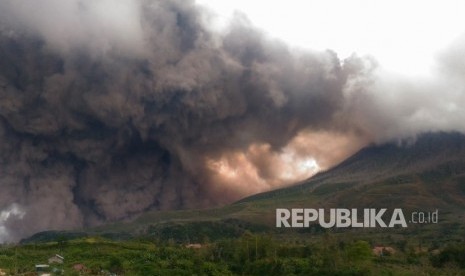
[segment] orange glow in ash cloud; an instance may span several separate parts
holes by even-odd
[[[306,179],[338,163],[365,145],[365,141],[360,141],[360,137],[349,134],[339,134],[327,132],[305,132],[300,133],[283,148],[275,151],[269,144],[253,144],[243,151],[239,151],[223,153],[219,158],[206,158],[206,166],[211,172],[209,181],[214,188],[214,192],[235,200],[253,194],[291,185],[295,183]]]

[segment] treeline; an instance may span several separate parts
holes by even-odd
[[[373,254],[373,244],[363,240],[342,239],[328,234],[314,239],[303,240],[262,234],[258,235],[245,232],[240,238],[231,238],[199,244],[180,244],[171,239],[165,240],[154,240],[152,236],[128,241],[112,241],[97,237],[88,237],[70,240],[62,239],[52,242],[12,246],[1,246],[0,251],[0,269],[10,275],[28,274],[33,275],[35,264],[46,264],[48,259],[56,254],[62,255],[65,259],[63,264],[52,264],[50,269],[63,270],[65,275],[242,275],[384,275],[413,274],[456,275],[465,273],[465,244],[461,243],[447,245],[441,248],[416,247],[407,241],[399,246],[394,244],[395,252],[385,251],[381,254]]]
[[[233,274],[244,275],[357,275],[369,274],[369,266],[373,257],[371,248],[368,242],[364,241],[354,241],[347,244],[339,244],[334,241],[327,238],[319,242],[306,243],[298,242],[281,242],[267,235],[245,235],[239,239],[221,241],[212,245],[208,253],[215,263],[225,263]]]

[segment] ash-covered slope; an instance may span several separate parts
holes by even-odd
[[[430,170],[448,164],[461,164],[465,162],[465,135],[458,133],[429,133],[421,135],[417,139],[385,144],[377,146],[366,147],[328,172],[323,173],[320,177],[337,176],[359,176],[368,181],[409,173],[415,173]]]
[[[427,225],[420,228],[410,227],[404,234],[421,232],[423,236],[438,237],[448,231],[449,235],[441,238],[450,239],[460,236],[465,226],[463,222],[465,206],[465,136],[458,133],[429,133],[420,136],[414,141],[371,146],[363,149],[337,166],[295,186],[255,195],[221,208],[197,210],[147,212],[131,222],[105,225],[97,228],[89,229],[82,233],[47,232],[39,234],[23,242],[34,242],[42,240],[53,240],[59,235],[101,235],[110,237],[123,238],[135,235],[153,235],[159,238],[171,238],[175,236],[181,240],[188,236],[194,239],[206,236],[213,239],[232,236],[239,236],[248,231],[275,231],[275,209],[299,207],[310,208],[332,207],[345,208],[401,208],[406,211],[428,211],[439,210],[440,223],[436,225]]]
[[[439,132],[420,135],[415,140],[401,141],[367,147],[360,151],[330,170],[321,173],[297,185],[290,187],[256,195],[244,199],[238,202],[251,202],[270,199],[277,202],[282,198],[289,198],[316,195],[320,197],[321,202],[344,205],[345,204],[369,207],[373,204],[378,205],[388,199],[392,201],[397,198],[396,202],[403,202],[409,205],[416,202],[421,208],[421,201],[417,202],[418,197],[425,198],[425,206],[432,202],[436,202],[438,198],[442,198],[446,201],[440,203],[456,203],[465,205],[465,135],[458,133],[449,133]]]

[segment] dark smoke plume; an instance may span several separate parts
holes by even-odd
[[[394,129],[385,135],[377,122],[393,123],[397,120],[383,114],[379,118],[371,116],[379,98],[369,93],[376,84],[370,71],[371,60],[354,57],[343,62],[332,51],[316,52],[293,49],[281,42],[271,39],[252,27],[245,19],[238,15],[226,33],[214,33],[207,28],[208,15],[192,1],[137,1],[45,0],[41,1],[5,0],[0,3],[0,216],[0,240],[15,240],[40,230],[76,228],[129,217],[148,210],[198,208],[227,203],[244,195],[240,183],[222,182],[215,169],[222,170],[224,164],[214,160],[224,160],[230,164],[249,158],[259,177],[272,182],[275,153],[280,153],[290,143],[302,147],[304,143],[296,138],[306,132],[329,133],[349,133],[365,142],[395,136],[404,129]],[[321,156],[328,165],[332,163],[313,141],[315,150],[307,153]],[[332,152],[338,159],[343,155]]]
[[[120,1],[125,19],[112,18],[111,11],[106,19],[99,9],[112,7],[100,1],[43,1],[40,5],[31,1],[3,1],[0,5],[2,19],[0,41],[0,176],[0,211],[15,207],[16,213],[5,212],[4,227],[12,239],[49,228],[65,229],[125,218],[146,210],[201,207],[225,203],[238,198],[241,193],[211,180],[206,158],[220,158],[223,152],[245,150],[254,143],[266,143],[277,151],[305,128],[324,129],[343,102],[342,90],[348,76],[333,52],[316,53],[292,50],[282,43],[267,38],[239,17],[225,34],[216,34],[206,30],[204,13],[190,1]],[[63,15],[50,15],[53,8],[63,9]]]

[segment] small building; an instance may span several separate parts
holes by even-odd
[[[75,264],[73,265],[73,269],[78,272],[87,272],[87,267],[84,265],[80,263]]]
[[[377,256],[380,256],[391,255],[395,253],[395,249],[391,247],[379,246],[375,246],[372,250],[373,254]]]
[[[202,245],[198,243],[193,243],[195,244],[188,244],[184,247],[189,248],[198,249],[202,248]]]
[[[64,261],[64,257],[63,257],[60,255],[56,254],[55,256],[49,258],[48,261],[49,264],[55,264],[53,263],[62,264]]]

